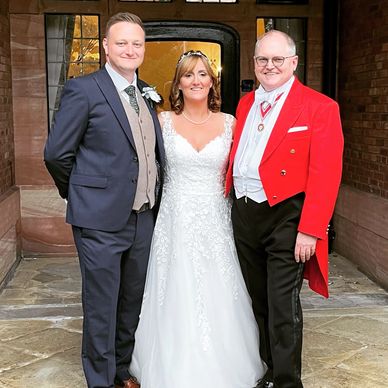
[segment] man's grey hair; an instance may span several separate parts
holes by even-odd
[[[256,42],[255,47],[255,54],[258,49],[262,41],[262,40],[273,35],[279,35],[283,36],[286,41],[289,48],[289,55],[296,55],[296,45],[294,40],[287,34],[281,31],[273,29],[261,35]]]

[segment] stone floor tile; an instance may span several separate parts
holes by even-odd
[[[364,344],[383,345],[388,346],[388,325],[384,322],[371,316],[356,316],[354,317],[344,316],[330,323],[323,325],[316,329],[316,333],[329,334],[335,336],[340,339],[346,339],[356,341]]]
[[[42,304],[38,305],[14,306],[7,306],[8,308],[0,305],[0,326],[1,324],[1,320],[18,319],[28,319],[45,318],[68,317],[82,317],[82,311],[81,304],[75,303],[63,304],[61,301],[56,305],[49,304],[47,305]]]
[[[82,317],[78,318],[62,318],[57,320],[55,325],[57,328],[61,328],[68,331],[73,332],[82,333],[82,325],[83,321]]]
[[[36,355],[40,357],[48,357],[72,348],[80,349],[81,337],[80,333],[72,332],[66,330],[55,328],[49,328],[43,331],[35,333],[31,333],[7,343],[7,345],[15,349],[25,350],[30,354]]]
[[[329,319],[330,317],[357,316],[372,316],[379,317],[382,319],[387,316],[388,312],[388,306],[373,306],[365,307],[335,308],[304,309],[304,318],[313,318],[326,317]]]
[[[3,319],[0,323],[0,339],[1,343],[5,343],[27,335],[34,333],[43,331],[52,326],[52,323],[46,320],[11,320],[7,321]]]
[[[337,367],[350,373],[357,375],[361,372],[363,376],[375,381],[379,381],[381,383],[380,387],[388,387],[388,377],[387,373],[388,369],[388,346],[380,346],[368,345],[363,347],[363,349],[347,359],[338,364]]]
[[[15,349],[7,345],[8,344],[1,343],[0,362],[0,377],[5,372],[9,370],[19,368],[23,366],[27,365],[39,359],[39,357],[34,355],[27,352],[23,349]]]
[[[86,383],[84,378],[80,361],[79,347],[62,351],[50,357],[37,360],[21,367],[10,370],[0,374],[0,387],[9,388],[22,388],[26,387],[51,388],[86,388]]]
[[[304,388],[382,388],[386,387],[383,381],[379,380],[373,380],[369,378],[366,374],[356,374],[350,373],[340,368],[331,368],[327,370],[323,370],[315,375],[303,378]]]
[[[86,387],[82,371],[80,355],[82,328],[82,310],[80,300],[80,277],[78,261],[76,257],[24,259],[16,272],[15,276],[0,296],[0,387],[11,388],[33,387],[48,388]],[[388,387],[388,294],[364,276],[355,266],[339,255],[333,254],[330,259],[330,298],[326,299],[313,293],[305,282],[301,294],[304,316],[303,379],[305,388],[377,388]]]
[[[303,363],[303,370],[305,374],[313,374],[323,369],[328,369],[333,367],[362,350],[365,345],[362,343],[345,338],[338,338],[338,336],[329,334],[324,334],[310,330],[304,330]]]
[[[304,330],[313,330],[327,324],[329,324],[334,321],[338,319],[339,319],[338,315],[328,315],[320,313],[316,313],[315,315],[309,314],[305,314],[304,319]]]

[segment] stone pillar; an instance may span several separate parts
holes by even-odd
[[[8,0],[4,0],[0,2],[0,288],[4,285],[13,268],[15,268],[21,256],[20,243],[20,197],[18,188],[15,185],[15,163],[14,140],[13,118],[12,107],[12,90],[10,35],[9,4]]]

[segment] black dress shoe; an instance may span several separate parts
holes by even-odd
[[[261,379],[258,383],[255,388],[274,388],[274,386],[273,382],[266,380],[268,379],[262,378],[264,379]]]

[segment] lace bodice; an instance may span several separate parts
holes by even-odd
[[[223,191],[225,171],[232,138],[232,127],[234,119],[231,115],[225,114],[224,132],[210,141],[199,151],[193,148],[187,139],[175,131],[170,112],[163,112],[162,115],[164,122],[163,129],[163,135],[167,161],[165,175],[164,190],[170,191],[171,190],[179,192],[181,196],[182,194],[193,195],[219,193]]]

